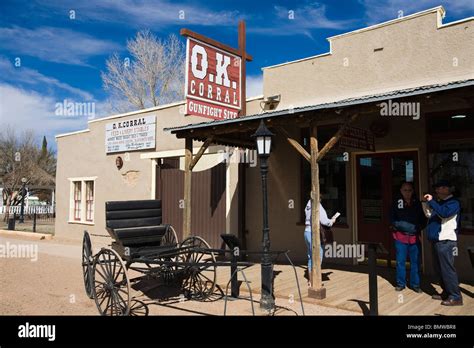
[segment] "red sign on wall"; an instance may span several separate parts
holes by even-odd
[[[241,57],[235,55],[192,38],[188,37],[187,41],[185,94],[186,98],[186,115],[193,115],[220,120],[237,118],[241,109]]]

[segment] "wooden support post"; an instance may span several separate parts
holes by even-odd
[[[192,170],[191,172],[192,153],[193,149],[192,142],[193,144],[192,138],[185,138],[185,162],[184,185],[184,200],[183,223],[183,240],[191,235],[191,176]]]
[[[282,127],[277,127],[277,129],[287,140],[293,148],[297,151],[309,162],[311,162],[311,156],[301,144],[296,140],[290,137],[290,136],[286,130]]]
[[[241,20],[238,26],[238,40],[239,48],[238,48],[241,58],[241,108],[240,115],[241,117],[246,115],[246,62],[247,58],[246,49],[246,36],[245,21]]]
[[[348,125],[352,123],[358,116],[360,114],[356,113],[355,113],[347,119],[344,124],[340,127],[336,133],[324,146],[318,154],[317,161],[319,161],[326,155],[342,136],[344,132]]]
[[[192,171],[195,166],[213,140],[213,137],[208,137],[201,147],[198,152],[192,159],[192,160],[190,164],[190,170]]]
[[[319,196],[320,198],[319,177],[319,168],[317,160],[318,156],[318,151],[317,128],[315,124],[310,124],[310,131],[311,163],[311,202],[312,208],[311,212],[312,230],[312,249],[311,253],[312,257],[312,267],[310,271],[311,282],[311,286],[308,290],[308,297],[319,299],[324,299],[326,296],[326,290],[322,285],[320,245],[321,245],[320,238],[320,230],[319,207],[320,203]]]

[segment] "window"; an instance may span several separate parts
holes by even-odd
[[[81,220],[81,200],[82,196],[81,191],[81,183],[80,181],[78,182],[74,182],[74,220],[79,221]]]
[[[461,207],[461,229],[465,232],[474,232],[474,152],[470,151],[457,151],[453,155],[453,151],[448,152],[438,152],[429,154],[430,186],[441,179],[449,179],[454,187],[454,196],[460,201]]]
[[[86,181],[86,221],[92,222],[93,221],[94,203],[94,181]]]
[[[320,192],[322,196],[322,204],[327,212],[329,219],[337,212],[341,214],[337,221],[337,224],[347,225],[346,175],[346,162],[342,156],[342,152],[334,147],[319,163]],[[301,173],[301,189],[302,191],[300,195],[302,207],[305,207],[310,197],[311,185],[311,168],[310,164],[306,159],[302,158]],[[319,148],[322,148],[337,131],[337,126],[318,126],[318,142]],[[310,153],[309,138],[309,129],[302,129],[303,146]],[[302,210],[301,215],[301,221],[304,221],[304,213]]]
[[[70,217],[69,222],[86,223],[90,224],[94,222],[95,194],[95,178],[75,178],[69,179],[71,183]]]
[[[466,234],[474,234],[474,134],[472,130],[474,127],[474,109],[465,109],[451,110],[428,114],[427,117],[427,125],[428,171],[430,189],[432,184],[442,179],[448,179],[454,187],[453,195],[460,201],[461,207],[461,228],[460,232]]]

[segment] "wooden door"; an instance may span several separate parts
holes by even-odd
[[[223,162],[211,168],[203,171],[192,172],[191,215],[191,235],[195,235],[203,237],[212,247],[217,248],[221,247],[222,241],[219,234],[225,234],[226,222],[226,166]],[[169,223],[175,228],[180,242],[183,240],[183,218],[184,176],[184,172],[179,169],[179,158],[166,158],[157,166],[156,177],[156,198],[162,200],[163,214],[163,223]]]
[[[357,164],[357,202],[358,236],[359,241],[377,242],[382,243],[385,248],[389,251],[388,255],[384,256],[388,262],[395,259],[395,253],[391,231],[389,230],[390,222],[389,216],[392,203],[399,191],[400,185],[403,181],[409,181],[414,182],[415,188],[415,192],[418,193],[418,168],[417,153],[413,151],[395,152],[361,155],[356,156]]]

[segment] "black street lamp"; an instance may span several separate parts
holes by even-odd
[[[21,180],[22,184],[21,191],[22,198],[21,199],[21,206],[19,223],[24,223],[24,201],[26,193],[26,189],[25,187],[27,180],[27,179],[23,177]]]
[[[260,308],[270,311],[273,310],[275,304],[273,296],[273,267],[270,252],[270,241],[268,221],[268,208],[267,185],[267,181],[268,165],[267,161],[270,154],[272,138],[275,135],[269,131],[262,120],[256,132],[251,136],[257,139],[256,140],[258,156],[259,156],[262,181],[263,199],[263,238],[262,242],[263,246],[263,251],[261,263],[261,275],[262,283]]]

